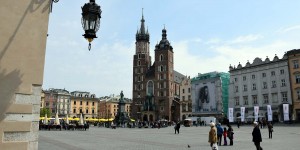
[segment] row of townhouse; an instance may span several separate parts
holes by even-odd
[[[40,103],[41,108],[45,108],[49,109],[53,118],[57,112],[59,117],[66,117],[67,115],[70,117],[80,117],[81,113],[85,118],[114,118],[117,113],[118,109],[118,103],[121,96],[108,96],[97,98],[95,94],[91,94],[90,92],[80,91],[76,91],[70,92],[64,89],[57,89],[51,88],[47,90],[42,90],[41,97],[41,105]],[[130,107],[131,103],[131,99],[125,98],[125,110],[129,115],[131,110]]]
[[[300,121],[300,70],[299,66],[300,56],[300,49],[287,51],[281,59],[277,55],[271,60],[267,57],[264,61],[260,58],[255,58],[253,63],[247,62],[245,66],[243,66],[239,63],[236,68],[230,65],[229,70],[230,75],[229,92],[229,106],[227,107],[233,108],[233,116],[235,119],[241,116],[241,107],[245,107],[245,116],[254,116],[254,108],[256,105],[259,109],[258,115],[263,118],[267,118],[267,105],[271,106],[272,117],[274,122],[283,121],[284,115],[283,104],[288,104],[289,106],[288,110],[289,120]]]

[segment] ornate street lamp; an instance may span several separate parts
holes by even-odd
[[[88,40],[89,44],[88,50],[89,49],[90,51],[91,47],[91,43],[95,37],[96,38],[97,38],[96,33],[99,29],[100,25],[101,12],[100,6],[95,3],[95,0],[90,0],[90,2],[85,4],[82,8],[82,21],[81,19],[83,30],[85,31],[84,38]]]

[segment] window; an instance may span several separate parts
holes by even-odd
[[[80,109],[80,113],[82,113],[82,109]]]
[[[297,90],[297,99],[300,100],[300,90]]]
[[[295,75],[296,81],[296,83],[300,83],[300,75]]]
[[[74,101],[74,105],[76,105],[76,101]]]
[[[258,104],[257,97],[257,95],[253,95],[252,98],[253,104]]]
[[[247,91],[247,85],[244,85],[244,91]]]
[[[299,61],[297,60],[293,60],[293,64],[294,68],[295,69],[299,68]]]
[[[269,103],[268,94],[263,94],[264,104],[268,104]]]
[[[263,89],[267,89],[267,82],[263,82]]]
[[[275,71],[272,71],[271,74],[271,76],[275,76]]]
[[[280,74],[284,74],[284,70],[282,68],[280,71]]]
[[[188,95],[188,100],[191,100],[191,95]]]
[[[185,89],[182,89],[182,93],[185,93]]]
[[[188,89],[188,93],[192,92],[191,91],[189,87]]]
[[[140,60],[139,62],[138,60],[138,66],[142,65],[141,64]]]
[[[252,75],[252,79],[255,79],[255,75]]]
[[[235,97],[235,103],[237,107],[239,104],[239,97]]]
[[[276,81],[272,81],[272,88],[276,88]]]
[[[86,105],[89,105],[89,102],[87,100]]]
[[[184,101],[185,100],[185,96],[182,96],[182,100]]]
[[[238,86],[235,86],[235,92],[238,92]]]
[[[256,90],[256,84],[253,84],[252,86],[252,90]]]
[[[88,109],[86,109],[86,114],[88,114]]]
[[[266,77],[266,73],[262,73],[262,77]]]
[[[234,78],[234,80],[236,83],[238,79],[236,78]]]
[[[82,105],[82,101],[80,101],[80,105]]]
[[[288,102],[287,96],[287,92],[282,92],[281,94],[282,98],[282,102]]]
[[[161,53],[160,57],[160,61],[163,61],[163,55]]]
[[[94,106],[94,102],[92,102],[92,106]]]
[[[92,114],[94,114],[94,108],[92,111]]]
[[[248,105],[248,97],[246,96],[243,97],[244,101],[244,105]]]
[[[285,79],[282,79],[281,82],[281,86],[284,87],[286,86],[285,81]]]
[[[278,94],[276,93],[272,93],[272,101],[273,103],[277,103],[278,101]]]
[[[243,81],[246,81],[246,76],[243,76]]]

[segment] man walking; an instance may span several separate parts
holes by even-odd
[[[254,124],[254,126],[252,134],[253,138],[252,142],[253,141],[255,145],[257,150],[262,150],[264,149],[260,146],[260,142],[262,142],[261,132],[260,131],[259,126],[257,122],[254,122],[253,126]]]
[[[218,123],[217,126],[217,135],[218,141],[218,145],[221,146],[222,141],[223,129],[224,128],[222,128],[220,123]]]

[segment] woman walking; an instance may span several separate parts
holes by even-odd
[[[211,147],[214,146],[212,145],[217,143],[217,131],[215,127],[215,125],[212,121],[210,124],[210,126],[211,128],[209,132],[209,138],[208,142],[209,142]]]
[[[268,124],[269,138],[270,139],[272,139],[273,126],[270,121]]]

